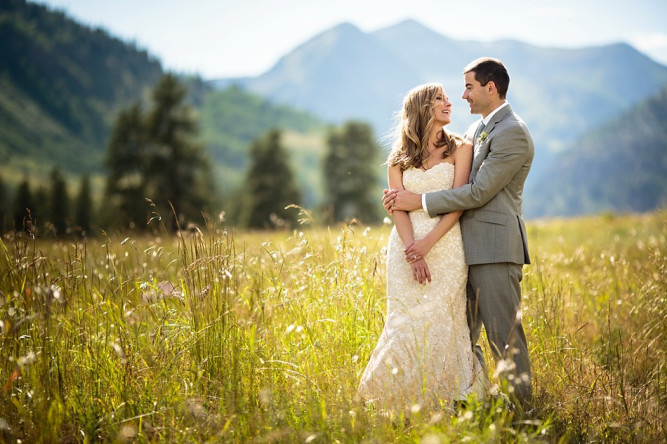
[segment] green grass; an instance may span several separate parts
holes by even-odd
[[[364,406],[356,396],[357,382],[382,329],[385,306],[385,248],[390,228],[353,225],[325,228],[303,226],[293,232],[238,232],[222,226],[211,226],[204,232],[171,237],[93,239],[83,243],[46,241],[5,236],[0,249],[0,435],[8,442],[92,441],[173,442],[581,442],[655,442],[665,439],[667,389],[665,276],[667,233],[664,211],[646,215],[612,215],[528,224],[533,265],[525,267],[523,313],[533,366],[536,410],[530,417],[509,411],[497,402],[475,402],[456,413],[415,408],[398,418],[387,418]]]

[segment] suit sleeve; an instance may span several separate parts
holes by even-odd
[[[517,172],[521,169],[530,153],[530,141],[525,129],[517,123],[505,129],[489,139],[489,151],[472,182],[461,187],[429,193],[425,196],[427,210],[432,217],[454,211],[478,208],[484,205],[506,186]]]

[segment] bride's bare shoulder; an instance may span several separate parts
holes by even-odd
[[[455,151],[455,154],[468,154],[472,153],[473,147],[472,143],[466,140],[465,140],[459,145],[458,145]]]

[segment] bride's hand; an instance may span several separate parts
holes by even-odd
[[[412,269],[415,280],[422,284],[427,282],[431,282],[431,276],[429,268],[424,258],[421,259],[410,264]]]
[[[424,239],[420,239],[413,242],[404,249],[407,261],[411,264],[423,258],[427,255],[430,250],[432,246],[429,242]]]

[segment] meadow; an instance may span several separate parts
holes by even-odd
[[[564,220],[533,221],[527,225],[533,263],[523,269],[523,317],[533,366],[534,412],[509,409],[495,398],[472,401],[456,410],[428,410],[417,405],[390,418],[364,405],[356,395],[357,383],[384,324],[386,274],[385,247],[391,226],[368,226],[354,222],[334,227],[318,227],[303,212],[304,223],[294,230],[274,232],[242,232],[218,222],[175,236],[160,230],[155,236],[105,236],[82,241],[33,239],[28,236],[5,235],[0,247],[0,439],[9,442],[232,442],[370,443],[521,442],[664,442],[667,435],[667,327],[666,280],[667,212],[639,215],[604,215]]]

